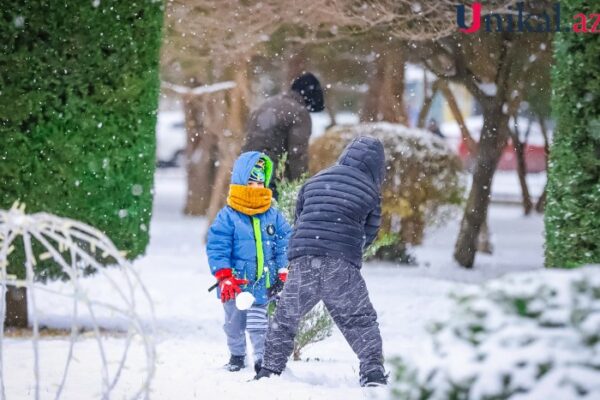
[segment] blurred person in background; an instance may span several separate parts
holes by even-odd
[[[320,81],[311,73],[304,73],[293,81],[290,90],[270,98],[263,102],[250,116],[242,151],[260,151],[269,156],[276,168],[281,157],[287,152],[287,159],[285,167],[285,179],[290,180],[296,180],[308,171],[308,148],[312,125],[309,112],[321,112],[324,108],[324,96]]]

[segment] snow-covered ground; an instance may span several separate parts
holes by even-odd
[[[329,339],[306,349],[302,356],[310,361],[290,362],[283,376],[257,382],[248,382],[254,375],[250,367],[236,374],[225,371],[222,367],[228,356],[222,325],[223,315],[220,302],[206,289],[215,282],[209,273],[203,243],[204,219],[182,216],[186,179],[181,170],[158,170],[155,183],[156,192],[151,230],[151,242],[146,255],[134,263],[155,304],[157,357],[156,372],[151,388],[153,399],[340,399],[389,398],[387,388],[361,389],[358,384],[358,361],[337,329]],[[417,268],[368,263],[363,271],[375,307],[378,312],[386,358],[401,355],[409,360],[418,358],[427,341],[425,329],[429,320],[448,313],[449,304],[445,294],[508,272],[541,268],[543,261],[542,218],[538,215],[523,217],[519,207],[492,205],[490,212],[490,226],[495,247],[494,255],[477,255],[475,269],[468,271],[460,268],[451,260],[460,214],[443,226],[430,230],[424,245],[413,250],[420,264]],[[97,343],[88,333],[76,343],[73,365],[62,398],[79,400],[97,398],[101,388],[101,373]],[[2,351],[7,399],[34,398],[32,341],[28,339],[5,339]],[[40,344],[41,398],[52,398],[62,375],[68,344],[67,338],[42,338]],[[143,378],[145,355],[138,344],[133,348],[125,370],[111,398],[123,398],[132,395]],[[72,305],[69,300],[38,292],[38,311],[42,324],[67,327]],[[124,342],[123,334],[115,333],[104,338],[110,368],[115,368]],[[102,275],[97,275],[86,280],[89,295],[108,300],[114,296]],[[121,321],[108,311],[98,315],[102,325],[109,328],[118,327]],[[50,287],[59,290],[69,287],[62,283],[53,283]],[[82,311],[81,321],[89,325],[89,317]],[[119,274],[115,271],[110,275],[117,278]]]

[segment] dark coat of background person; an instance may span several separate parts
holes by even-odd
[[[308,180],[300,190],[296,206],[295,227],[288,249],[288,260],[308,255],[341,258],[360,268],[362,264],[362,253],[375,239],[381,220],[381,200],[380,191],[385,171],[385,159],[383,145],[376,139],[368,137],[358,137],[347,146],[335,165],[322,171]]]
[[[322,111],[324,107],[323,93],[318,79],[312,73],[305,73],[294,80],[290,91],[275,96],[268,99],[252,113],[249,119],[242,151],[260,151],[266,153],[272,160],[277,168],[280,157],[286,152],[288,155],[285,170],[285,178],[291,180],[299,179],[302,174],[308,171],[308,146],[312,128],[312,124],[309,112],[315,112]]]

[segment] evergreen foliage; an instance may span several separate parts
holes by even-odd
[[[598,60],[600,52],[600,34],[567,32],[557,35],[555,43],[555,64],[553,72],[553,111],[557,120],[557,125],[550,155],[547,195],[547,205],[545,213],[546,248],[546,266],[571,268],[590,263],[600,263],[600,64]],[[573,22],[570,18],[580,13],[588,15],[598,11],[596,1],[567,0],[561,3],[562,15],[570,19],[563,22],[570,26]],[[587,22],[591,25],[591,17]]]
[[[352,126],[341,125],[332,128],[311,143],[310,152],[310,169],[313,174],[334,164],[346,146],[357,136],[364,135],[377,138],[383,143],[386,157],[386,173],[382,188],[382,225],[375,246],[367,252],[367,257],[382,260],[410,264],[416,262],[407,250],[407,245],[418,245],[422,243],[427,225],[442,225],[463,202],[465,181],[460,160],[442,139],[437,138],[429,132],[419,129],[407,128],[401,124],[379,123],[363,123]]]
[[[322,302],[319,302],[313,309],[302,318],[294,341],[293,360],[301,360],[301,351],[308,345],[324,340],[332,335],[333,321],[327,310]]]
[[[452,296],[452,307],[447,316],[439,318],[430,329],[431,339],[414,360],[396,359],[392,389],[395,399],[460,399],[469,400],[554,398],[558,399],[593,398],[600,396],[600,360],[599,355],[600,331],[600,271],[596,266],[570,271],[539,271],[511,274],[480,287],[465,288]]]
[[[323,340],[332,335],[333,320],[321,301],[314,308],[301,319],[295,339],[293,355],[295,360],[300,360],[302,350],[311,343],[315,343]],[[276,169],[278,198],[277,205],[278,211],[279,209],[291,225],[294,221],[296,201],[300,189],[307,179],[307,175],[303,175],[300,179],[293,181],[286,181],[284,172],[287,154],[284,154],[280,159]]]
[[[17,200],[26,205],[28,212],[44,211],[82,221],[98,228],[131,257],[141,254],[145,249],[149,239],[148,231],[152,205],[152,188],[155,159],[155,128],[159,86],[158,67],[162,19],[162,3],[150,0],[127,1],[105,0],[62,2],[43,0],[18,0],[5,3],[0,11],[0,166],[0,208],[7,209]],[[40,262],[36,268],[39,280],[63,276],[58,266],[49,262]],[[23,278],[22,250],[17,249],[10,258],[9,272]]]

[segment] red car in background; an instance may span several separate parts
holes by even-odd
[[[526,144],[524,148],[526,168],[527,172],[532,173],[542,172],[546,170],[546,157],[544,145]],[[503,151],[497,167],[498,170],[509,171],[517,169],[517,159],[514,147],[510,139]],[[475,161],[472,156],[464,141],[461,141],[458,150],[458,154],[466,168],[469,168],[473,166]]]
[[[544,139],[539,125],[536,121],[530,123],[528,119],[519,117],[518,122],[520,131],[525,132],[529,128],[529,134],[527,138],[527,143],[524,150],[527,172],[532,173],[542,172],[546,170],[546,159]],[[475,161],[469,151],[464,141],[462,141],[459,128],[457,123],[453,121],[442,124],[441,131],[448,141],[457,151],[466,168],[471,168]],[[517,169],[517,160],[515,150],[512,141],[509,139],[503,151],[497,168],[498,170],[509,171]],[[469,131],[475,140],[478,140],[483,123],[481,116],[467,118],[466,124]],[[548,135],[551,139],[552,133],[549,129]]]

